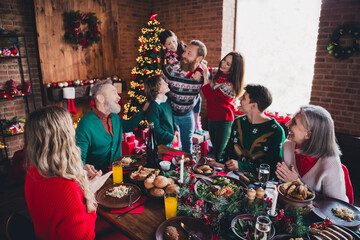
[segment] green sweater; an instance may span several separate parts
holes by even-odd
[[[169,97],[166,102],[159,103],[155,101],[151,102],[151,103],[147,112],[146,115],[148,122],[154,122],[154,130],[155,138],[158,144],[170,144],[174,137],[174,132],[178,130],[174,120],[170,103]]]
[[[278,124],[274,118],[264,123],[258,124],[253,124],[248,121],[248,118],[245,114],[236,118],[233,123],[231,135],[225,152],[225,160],[234,159],[239,160],[239,169],[254,169],[259,166],[260,163],[265,163],[269,164],[271,168],[270,171],[272,176],[274,175],[276,163],[281,161],[282,157],[282,145],[285,139],[284,129]]]
[[[121,145],[123,132],[129,132],[136,128],[142,119],[143,115],[142,109],[139,113],[129,120],[124,120],[116,114],[112,113],[112,124],[114,136],[112,138],[110,134],[106,132],[101,121],[91,109],[80,121],[76,130],[76,144],[81,148],[81,156],[84,164],[92,164],[96,169],[107,172],[109,166],[116,158],[121,156]]]

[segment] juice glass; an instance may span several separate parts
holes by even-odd
[[[113,184],[119,184],[123,183],[123,167],[121,163],[119,162],[115,162],[112,164],[113,176]]]
[[[175,193],[165,193],[164,197],[165,207],[165,211],[166,219],[173,218],[171,217],[176,217],[177,209],[177,194]]]

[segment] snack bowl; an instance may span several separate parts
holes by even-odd
[[[314,191],[309,188],[308,189],[313,195],[312,197],[302,200],[291,196],[287,194],[282,191],[282,186],[287,183],[283,183],[279,185],[278,184],[278,189],[279,193],[278,197],[280,202],[285,205],[287,204],[292,206],[299,207],[305,207],[311,204],[312,202],[315,198],[315,191]]]

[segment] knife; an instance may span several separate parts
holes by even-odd
[[[128,213],[141,206],[145,204],[147,202],[145,201],[141,203],[135,207],[123,213],[120,214],[115,218],[118,219],[122,217]]]
[[[183,222],[180,222],[181,227],[190,237],[190,239],[201,240],[198,236],[189,229],[187,227]]]

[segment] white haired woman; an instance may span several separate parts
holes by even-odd
[[[80,150],[75,143],[75,132],[72,126],[72,121],[69,113],[65,109],[55,106],[45,108],[32,112],[28,117],[25,127],[25,145],[27,156],[31,163],[27,173],[25,185],[25,195],[30,214],[33,221],[35,233],[38,239],[95,239],[96,204],[94,196],[94,192],[100,188],[112,172],[102,176],[100,171],[88,181],[87,173],[83,168]]]
[[[318,193],[348,202],[348,199],[346,195],[344,175],[341,164],[340,159],[341,152],[336,141],[334,127],[334,123],[329,112],[320,106],[309,105],[301,107],[299,112],[296,113],[292,120],[287,123],[289,131],[288,140],[285,141],[283,147],[283,162],[277,164],[276,176],[282,181],[286,182],[293,181],[299,178],[300,180]]]

